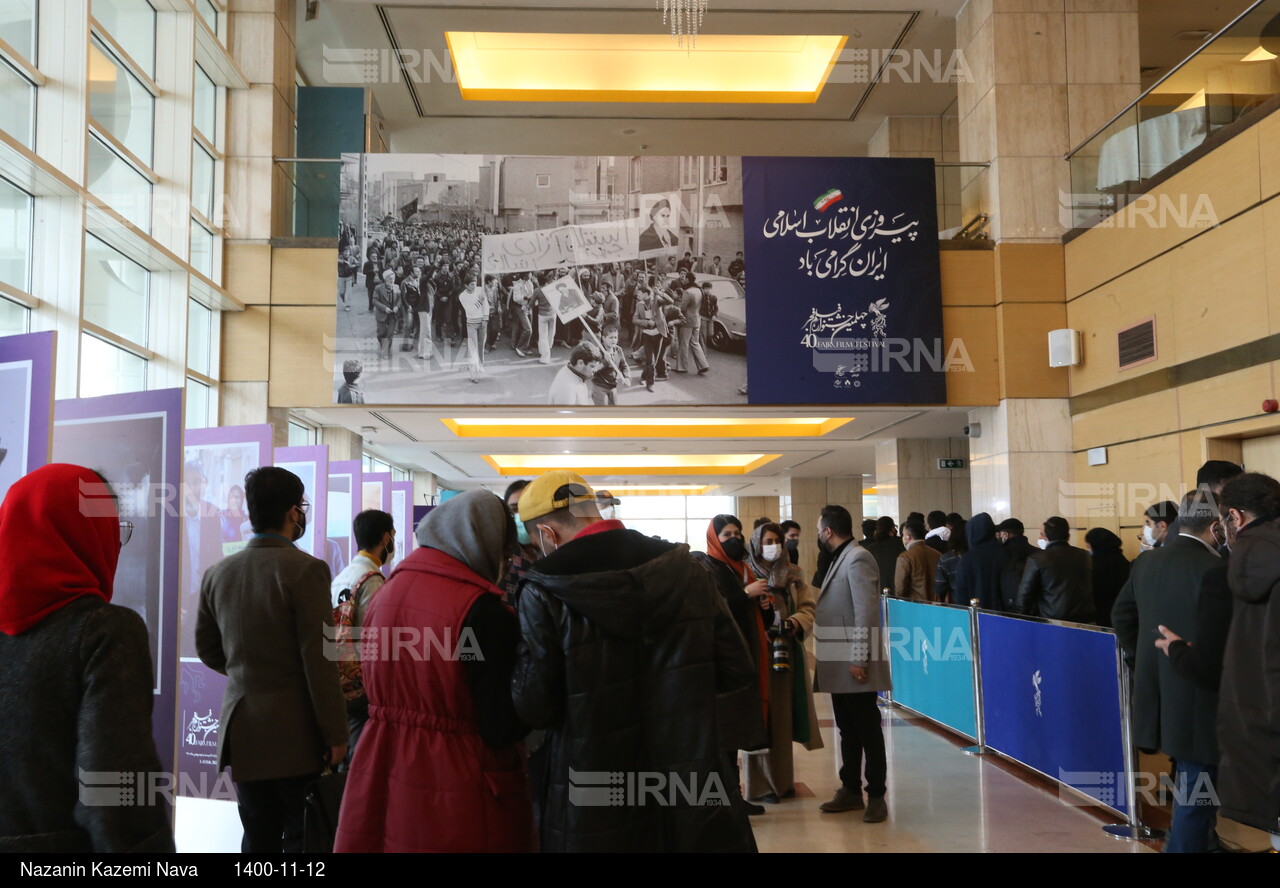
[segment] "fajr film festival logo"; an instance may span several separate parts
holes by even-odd
[[[1040,670],[1036,670],[1032,676],[1032,682],[1034,689],[1034,698],[1033,698],[1036,716],[1043,719],[1042,705],[1043,699],[1041,687],[1043,679]]]
[[[659,772],[579,771],[569,768],[569,804],[582,807],[711,807],[730,805],[730,796],[719,773],[700,774],[696,773],[684,774]]]

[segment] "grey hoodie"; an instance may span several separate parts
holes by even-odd
[[[415,537],[419,545],[440,550],[460,561],[480,576],[495,583],[500,581],[506,570],[508,544],[515,541],[514,521],[503,500],[486,490],[473,490],[453,497],[431,511],[417,526]]]

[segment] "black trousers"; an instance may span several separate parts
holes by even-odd
[[[303,819],[307,786],[319,777],[319,773],[268,780],[239,782],[235,783],[239,801],[239,814],[244,830],[242,853],[299,853],[303,851]]]
[[[864,754],[865,758],[866,794],[871,797],[882,797],[886,791],[887,767],[883,730],[875,692],[831,694],[835,722],[840,731],[842,764],[839,774],[842,785],[850,791],[861,794]]]

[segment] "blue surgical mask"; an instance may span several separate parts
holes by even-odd
[[[531,545],[531,539],[523,523],[516,521],[517,531],[517,540],[520,545],[525,546]]]

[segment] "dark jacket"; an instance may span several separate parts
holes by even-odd
[[[1098,625],[1111,627],[1111,613],[1120,590],[1128,579],[1130,572],[1130,563],[1123,553],[1121,540],[1116,534],[1104,528],[1094,528],[1087,533],[1085,539],[1092,552],[1092,583],[1095,617]]]
[[[539,754],[547,769],[537,798],[542,851],[747,851],[756,848],[738,796],[738,775],[724,755],[716,717],[716,696],[749,686],[754,676],[742,637],[707,572],[692,559],[686,546],[653,539],[631,530],[615,529],[578,537],[533,565],[522,584],[519,601],[522,638],[512,685],[517,713],[534,728],[546,728],[546,742]],[[641,772],[662,774],[675,804],[640,803],[625,782]],[[621,772],[624,805],[596,799],[610,784],[596,777]],[[676,790],[676,780],[734,803],[701,805]]]
[[[1015,614],[1018,593],[1028,560],[1038,550],[1022,533],[1009,538],[1003,545],[1007,561],[1001,576],[1001,593],[1002,609]]]
[[[882,590],[886,588],[893,589],[897,558],[905,551],[905,547],[900,537],[894,536],[876,538],[864,546],[872,555],[876,563],[879,577],[877,589]]]
[[[1001,544],[995,537],[995,524],[988,513],[982,512],[972,517],[965,527],[970,550],[961,558],[956,580],[961,599],[965,603],[974,598],[979,600],[981,608],[991,610],[1002,609],[1001,590],[1001,579],[1007,556]]]
[[[758,640],[761,629],[761,615],[759,605],[747,595],[742,582],[727,565],[705,553],[697,552],[692,555],[711,575],[743,639],[752,663],[753,681],[738,691],[720,695],[717,700],[721,731],[726,749],[751,751],[767,747],[769,740],[761,704],[760,671],[761,652]]]
[[[1266,830],[1277,831],[1280,810],[1280,594],[1275,590],[1280,581],[1280,524],[1273,522],[1242,528],[1232,548],[1227,574],[1235,601],[1221,677],[1218,734],[1221,751],[1218,787],[1222,813],[1233,819]]]
[[[1197,641],[1193,647],[1184,639],[1169,644],[1168,655],[1177,673],[1205,689],[1216,693],[1219,689],[1226,646],[1233,611],[1232,596],[1228,580],[1229,562],[1224,558],[1221,563],[1209,569],[1202,578],[1197,617]],[[1180,627],[1168,627],[1176,634],[1180,634]]]
[[[1072,546],[1066,540],[1050,542],[1045,550],[1033,553],[1027,560],[1013,612],[1049,619],[1091,624],[1095,617],[1091,571],[1091,560],[1088,552]]]
[[[235,782],[320,774],[328,748],[348,743],[346,710],[336,661],[326,654],[324,628],[333,626],[329,571],[326,563],[308,555],[280,537],[262,536],[251,539],[244,549],[223,559],[204,574],[195,637],[199,657],[208,667],[228,677],[221,710],[219,734],[219,770],[230,765]]]
[[[1218,762],[1216,731],[1217,695],[1178,675],[1168,657],[1155,647],[1159,624],[1171,628],[1193,645],[1199,641],[1198,611],[1201,583],[1205,574],[1219,563],[1219,557],[1197,540],[1179,536],[1160,549],[1147,552],[1133,563],[1130,577],[1118,596],[1112,616],[1119,645],[1135,657],[1133,696],[1134,743],[1142,749],[1159,749],[1171,757],[1211,767]]]
[[[954,550],[950,550],[940,557],[934,580],[934,601],[962,604],[968,606],[969,600],[963,599],[958,584],[958,572],[962,557],[960,553]]]
[[[112,774],[162,773],[152,734],[153,675],[147,630],[137,613],[88,595],[68,604],[19,635],[0,634],[0,712],[0,747],[5,750],[5,777],[0,782],[0,852],[170,852],[175,850],[166,809],[162,804],[119,803],[120,791],[135,788],[110,779]],[[106,803],[84,804],[93,794]],[[81,783],[81,772],[99,773]]]

